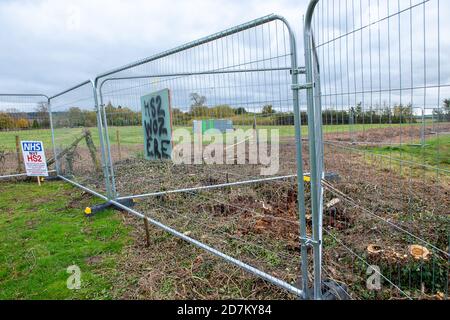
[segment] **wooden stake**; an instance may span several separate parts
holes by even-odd
[[[146,247],[150,247],[150,236],[148,222],[147,218],[144,218],[144,223],[146,235]]]
[[[20,149],[20,138],[17,134],[15,137],[16,141],[16,151],[17,155],[18,169],[18,173],[21,172],[22,164],[21,166],[22,161],[22,157]]]
[[[39,176],[37,177],[38,185],[41,186],[41,180]]]
[[[116,134],[118,146],[119,160],[120,162],[121,160],[121,152],[120,137],[120,133],[118,128],[116,131]]]

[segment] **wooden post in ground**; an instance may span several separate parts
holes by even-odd
[[[203,122],[205,120],[199,120],[201,121],[200,128],[198,128],[197,133],[197,139],[198,143],[197,150],[195,150],[195,139],[194,141],[194,164],[198,164],[195,161],[196,161],[196,157],[195,155],[197,151],[200,156],[200,164],[202,164],[204,163],[203,152],[203,147],[202,143],[203,135],[203,128],[202,130]]]
[[[144,218],[144,223],[146,235],[146,247],[149,247],[150,245],[150,236],[148,222],[147,218]]]
[[[38,185],[41,186],[41,181],[40,177],[37,177]]]
[[[118,128],[116,131],[116,135],[118,147],[119,161],[121,161],[121,150],[120,137],[120,133]]]
[[[253,139],[255,139],[256,146],[257,160],[259,156],[259,140],[257,128],[257,124],[256,113],[254,117],[253,128]]]
[[[22,164],[21,166],[22,161],[22,157],[20,147],[20,138],[17,134],[15,137],[16,141],[16,150],[17,156],[18,168],[17,170],[19,174],[21,172]]]
[[[85,133],[84,133],[86,144],[89,150],[91,157],[93,163],[95,167],[97,172],[98,172],[101,170],[100,163],[97,159],[97,155],[96,154],[97,150],[94,144],[91,133],[89,130],[85,130]]]

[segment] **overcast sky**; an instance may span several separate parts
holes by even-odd
[[[0,36],[2,48],[0,52],[0,93],[38,92],[52,95],[103,72],[271,13],[279,14],[287,18],[297,34],[301,31],[302,18],[309,0],[165,0],[15,0],[0,0]],[[373,91],[380,89],[390,93],[355,96],[352,101],[342,96],[323,97],[325,107],[340,104],[355,104],[363,100],[366,105],[370,98],[372,104],[381,104],[385,101],[420,104],[434,108],[439,101],[450,95],[450,40],[450,22],[447,18],[450,11],[450,0],[321,0],[316,19],[317,42],[321,43],[334,38],[339,39],[319,48],[319,57],[321,61],[323,94],[367,91],[370,85]],[[268,95],[264,87],[262,92],[252,92],[254,98],[237,93],[237,100],[248,101],[263,101],[258,95]],[[397,91],[392,89],[412,87],[426,86],[435,88]],[[347,32],[368,25],[372,25],[345,37],[339,37]],[[302,38],[298,36],[299,52],[302,52]],[[438,18],[440,18],[440,42],[438,38]],[[394,13],[392,18],[373,23]],[[217,100],[224,100],[219,91]],[[439,92],[435,86],[442,84]]]
[[[301,23],[301,17],[307,6],[307,0],[184,0],[79,0],[75,1],[55,0],[0,0],[0,37],[1,41],[0,60],[0,92],[39,92],[53,94],[92,77],[97,74],[230,27],[271,13],[282,14],[299,30]]]

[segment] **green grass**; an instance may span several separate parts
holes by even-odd
[[[123,248],[130,240],[129,229],[123,225],[118,215],[113,210],[106,210],[89,219],[85,218],[82,211],[83,206],[96,202],[64,182],[46,182],[40,187],[35,183],[20,182],[0,184],[0,299],[110,299],[114,279],[117,274],[116,267],[117,256],[121,253]],[[67,267],[77,265],[81,270],[81,290],[68,290],[66,283],[68,278]]]
[[[420,146],[420,142],[416,141],[417,145],[410,144],[406,145],[398,146],[375,147],[367,148],[367,149],[376,154],[388,155],[396,158],[434,166],[438,166],[446,169],[450,169],[450,135],[444,135],[437,138],[427,139],[424,147]]]
[[[0,131],[0,150],[5,149],[11,151],[15,151],[15,136],[18,135],[21,140],[34,140],[43,141],[44,145],[48,149],[52,147],[51,131],[48,129],[34,129],[32,130],[10,131]],[[113,145],[117,143],[117,136],[116,131],[119,130],[120,136],[120,141],[122,146],[143,144],[143,129],[139,126],[125,126],[123,127],[109,127],[109,135],[110,141]],[[394,128],[401,125],[396,124],[357,124],[352,126],[346,125],[326,125],[322,128],[324,133],[341,133],[356,132],[369,129],[382,128]],[[57,146],[66,146],[73,142],[78,137],[82,134],[84,128],[59,128],[55,130],[55,142]],[[294,137],[295,133],[294,126],[257,126],[261,129],[280,129],[280,137]],[[97,127],[88,128],[92,134],[94,142],[98,147],[99,143],[99,136]],[[306,138],[308,130],[307,126],[302,125],[302,135]],[[251,126],[235,126],[236,128],[251,129]],[[191,127],[184,127],[176,126],[175,129],[184,128],[191,131]]]

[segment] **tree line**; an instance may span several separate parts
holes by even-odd
[[[208,107],[206,97],[193,93],[190,95],[191,103],[189,110],[185,112],[178,108],[172,108],[173,125],[186,126],[192,125],[192,120],[215,118],[231,119],[235,125],[251,125],[255,122],[259,125],[294,125],[294,112],[279,112],[270,104],[262,106],[259,112],[250,112],[244,107],[233,107],[226,104]],[[414,115],[412,104],[404,105],[396,105],[392,107],[386,106],[364,109],[361,103],[346,110],[329,109],[322,112],[322,120],[324,124],[388,123],[416,123],[421,115]],[[48,129],[50,125],[48,113],[48,108],[46,104],[39,104],[35,111],[26,113],[11,109],[6,112],[0,112],[0,130],[33,129]],[[97,123],[97,115],[95,111],[82,109],[78,107],[73,107],[63,112],[56,112],[52,113],[54,128],[69,127],[95,127]],[[127,107],[120,106],[114,107],[110,101],[105,107],[107,124],[111,126],[136,126],[142,124],[142,116],[140,111],[134,111]],[[450,99],[445,99],[441,108],[433,110],[433,118],[437,121],[450,121]],[[302,110],[301,115],[302,124],[308,124],[307,113]]]
[[[50,121],[48,111],[48,107],[46,103],[39,103],[34,112],[23,112],[15,108],[6,109],[5,111],[0,111],[0,130],[17,130],[46,128],[50,128]]]

